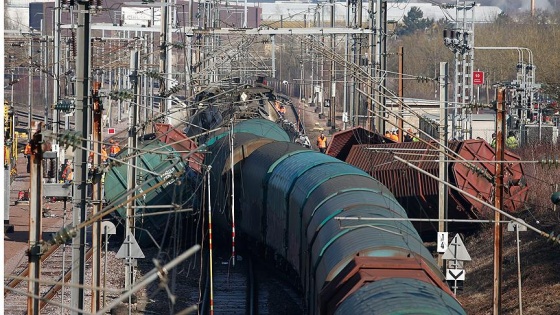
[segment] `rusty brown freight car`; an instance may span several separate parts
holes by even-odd
[[[405,143],[356,145],[352,147],[345,161],[364,170],[387,186],[406,210],[410,218],[438,218],[438,211],[439,193],[437,180],[419,172],[405,164],[394,159],[395,154],[435,176],[439,176],[438,155],[437,144],[430,144],[419,142],[409,142]],[[495,153],[493,148],[484,140],[466,140],[449,143],[451,154],[456,153],[456,159],[448,164],[448,174],[450,183],[490,204],[494,203],[494,182],[495,166],[494,159]],[[511,151],[506,151],[505,160],[511,162],[504,165],[505,202],[502,209],[510,213],[519,210],[527,199],[527,188],[524,184],[524,173],[522,164],[517,162],[521,159]],[[492,210],[477,200],[453,189],[449,189],[448,208],[448,218],[457,219],[476,219],[493,218]],[[415,227],[421,232],[433,231],[438,225],[434,222],[416,222]],[[471,229],[473,225],[454,223],[449,228],[464,230]]]
[[[160,123],[156,123],[155,127],[157,139],[167,144],[177,151],[187,162],[190,167],[197,172],[201,174],[201,167],[204,157],[202,153],[196,153],[192,154],[191,151],[195,150],[197,147],[196,143],[182,132],[180,128],[176,128],[169,124]]]

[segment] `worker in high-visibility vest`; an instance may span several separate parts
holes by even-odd
[[[27,159],[27,173],[30,173],[30,162],[31,148],[31,144],[32,143],[28,142],[25,147],[23,152],[24,154]]]
[[[320,135],[317,139],[317,146],[319,149],[321,153],[325,153],[328,145],[327,137],[325,136],[323,132],[322,131]]]
[[[111,139],[110,141],[111,145],[109,151],[109,156],[114,158],[120,151],[120,148],[118,144],[115,140]]]
[[[518,141],[516,137],[515,138],[515,133],[512,131],[510,131],[506,140],[506,144],[507,148],[512,149],[516,149],[518,146]]]
[[[106,163],[108,158],[108,155],[106,150],[106,146],[104,145],[102,145],[101,154],[101,161],[102,163]],[[92,151],[91,150],[88,159],[88,163],[93,163],[94,157],[94,152]]]
[[[65,183],[71,183],[73,182],[73,178],[74,174],[73,167],[71,167],[66,175],[65,179],[64,180]]]
[[[106,149],[106,145],[102,145],[101,154],[101,159],[102,163],[107,163],[108,158],[108,154]]]
[[[384,136],[389,139],[391,138],[391,133],[388,129],[387,132],[386,130]]]
[[[64,168],[61,174],[61,178],[62,182],[65,182],[68,175],[73,168],[71,160],[67,160]]]
[[[415,142],[419,142],[420,140],[418,136],[417,132],[413,132],[413,137],[412,141]]]

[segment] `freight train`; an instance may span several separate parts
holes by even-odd
[[[245,126],[234,129],[232,147],[229,129],[215,136],[208,148],[206,163],[211,165],[212,208],[218,218],[227,221],[231,200],[231,170],[230,165],[234,165],[234,192],[235,222],[240,231],[256,244],[260,244],[290,271],[295,272],[304,295],[308,314],[465,314],[464,310],[450,291],[438,266],[415,229],[407,219],[407,214],[387,188],[362,170],[329,156],[280,139],[278,126],[273,122],[256,119],[244,122]]]
[[[294,138],[282,126],[269,119],[252,118],[208,134],[204,141],[206,147],[204,161],[178,160],[173,151],[186,152],[170,144],[184,143],[171,126],[164,127],[150,148],[146,148],[142,159],[155,159],[142,165],[146,171],[139,188],[159,182],[167,169],[186,168],[185,177],[176,182],[187,186],[168,185],[161,190],[142,199],[137,211],[150,211],[150,206],[176,203],[179,194],[184,208],[191,204],[196,209],[195,192],[187,187],[202,182],[205,171],[199,164],[211,165],[210,172],[213,218],[224,227],[230,227],[232,222],[230,207],[233,201],[238,232],[255,246],[255,253],[266,253],[283,272],[294,277],[303,294],[307,314],[467,314],[448,287],[441,271],[412,224],[407,219],[407,214],[387,188],[362,170],[330,156],[310,150],[294,142]],[[123,198],[126,190],[123,180],[127,176],[125,167],[114,167],[106,179],[106,195],[112,203]],[[142,220],[136,226],[157,236],[167,220]],[[257,102],[265,109],[272,107],[266,103]],[[168,147],[158,141],[168,142]],[[232,195],[232,181],[235,189]],[[152,154],[161,155],[157,159]],[[185,149],[192,151],[194,146]]]

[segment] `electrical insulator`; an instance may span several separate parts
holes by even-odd
[[[70,112],[72,110],[73,106],[72,102],[69,100],[61,100],[55,104],[54,109],[59,110],[66,112]]]
[[[74,226],[68,225],[57,232],[52,238],[49,242],[50,245],[61,244],[63,244],[70,240],[77,235],[77,230]]]
[[[72,53],[73,57],[76,57],[77,55],[77,48],[76,33],[73,29],[72,31],[71,41],[72,49]]]
[[[75,5],[75,0],[69,0],[69,4],[71,8],[72,7]]]
[[[97,1],[96,8],[97,10],[101,10],[102,8],[102,0],[97,0],[96,3]]]
[[[455,41],[455,39],[456,35],[454,30],[450,30],[449,32],[450,44],[452,45],[456,44]]]

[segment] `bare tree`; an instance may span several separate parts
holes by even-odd
[[[521,47],[530,49],[534,57],[535,74],[536,82],[541,84],[551,91],[560,91],[560,74],[557,70],[560,66],[560,58],[558,42],[560,35],[560,29],[558,25],[560,18],[560,13],[549,13],[539,10],[534,18],[527,14],[513,17],[502,15],[493,23],[485,24],[477,24],[475,28],[475,46],[506,47]],[[388,52],[395,55],[398,46],[404,46],[405,97],[434,98],[434,84],[426,84],[427,80],[421,80],[421,77],[434,78],[440,61],[453,62],[453,54],[445,47],[442,40],[443,24],[439,23],[432,28],[422,31],[418,31],[410,36],[402,36],[398,40],[390,42]],[[474,67],[485,72],[489,83],[509,81],[516,79],[516,69],[519,58],[518,50],[477,50],[475,54]],[[396,73],[398,68],[398,58],[388,57],[388,70]],[[529,62],[526,50],[523,55],[525,63]],[[559,93],[552,93],[551,97],[557,99]]]

